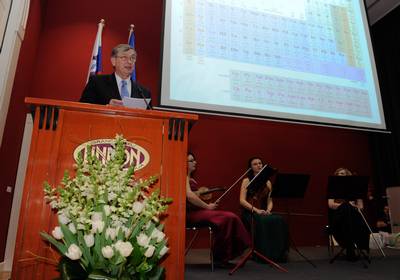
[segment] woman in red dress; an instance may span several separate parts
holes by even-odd
[[[217,210],[215,209],[219,206],[215,203],[205,203],[195,192],[198,188],[198,183],[192,178],[192,174],[196,167],[196,161],[194,155],[190,153],[187,158],[188,160],[188,166],[187,189],[186,187],[188,205],[187,210],[187,223],[190,225],[203,225],[212,226],[214,233],[214,244],[219,245],[214,247],[214,259],[217,264],[227,264],[229,261],[242,254],[245,248],[249,247],[250,243],[250,237],[245,228],[240,218],[235,214],[229,211]]]

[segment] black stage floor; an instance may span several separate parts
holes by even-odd
[[[229,275],[229,268],[216,268],[211,272],[208,256],[208,250],[198,249],[192,249],[187,255],[186,260],[185,279],[195,280],[230,279],[247,279],[251,280],[264,279],[284,280],[288,279],[305,280],[331,280],[370,280],[374,279],[391,280],[400,280],[400,250],[396,249],[384,248],[386,256],[384,259],[378,250],[371,250],[371,264],[365,269],[361,261],[350,262],[346,261],[344,257],[341,257],[332,264],[329,263],[330,258],[326,247],[303,247],[298,250],[316,265],[315,268],[307,262],[296,252],[291,249],[288,262],[278,264],[288,270],[288,273],[279,271],[267,264],[262,264],[249,260],[244,267],[242,267],[232,275]]]

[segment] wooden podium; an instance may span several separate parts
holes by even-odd
[[[114,139],[116,134],[122,134],[126,140],[139,146],[139,153],[132,155],[142,158],[148,154],[147,165],[135,173],[137,177],[159,174],[159,179],[154,188],[160,188],[163,196],[173,198],[173,203],[169,205],[165,225],[165,231],[170,249],[169,253],[162,263],[166,270],[166,279],[184,279],[185,214],[186,194],[186,175],[187,139],[189,122],[197,120],[197,116],[187,114],[124,108],[53,100],[49,99],[26,98],[25,102],[31,106],[34,117],[34,124],[27,170],[21,207],[12,274],[12,279],[54,279],[58,274],[55,266],[36,259],[32,259],[33,254],[50,259],[54,258],[46,242],[41,239],[39,232],[44,231],[50,233],[56,224],[56,215],[44,201],[43,182],[47,180],[52,186],[59,185],[65,170],[69,170],[73,175],[74,151],[81,145],[92,140],[105,139]]]

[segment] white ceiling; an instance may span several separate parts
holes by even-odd
[[[378,21],[400,4],[400,0],[365,0],[368,12],[370,23],[372,25]]]

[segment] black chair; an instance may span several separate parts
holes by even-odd
[[[326,225],[324,229],[326,236],[327,234],[328,242],[328,247],[327,245],[328,250],[328,254],[330,258],[334,255],[335,243],[332,230],[330,226],[331,225]]]
[[[209,225],[187,225],[186,227],[186,231],[190,231],[195,232],[193,236],[190,240],[185,250],[185,256],[187,255],[188,251],[189,251],[196,240],[199,234],[202,229],[207,229],[209,234],[209,254],[211,269],[211,271],[214,271],[213,251],[213,230],[211,226]]]

